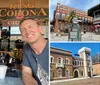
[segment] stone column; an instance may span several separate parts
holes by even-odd
[[[58,22],[58,18],[59,14],[57,12],[55,17],[56,17],[55,25],[54,32],[57,32],[58,30],[59,23]]]
[[[84,76],[87,77],[88,76],[87,71],[88,73],[87,68],[86,56],[85,52],[83,52],[84,56]]]
[[[90,52],[91,50],[90,48],[85,47],[81,48],[78,52],[80,56],[80,58],[83,58],[83,62],[84,62],[84,77],[87,77],[88,76],[88,69],[87,69],[89,66],[87,65],[87,60],[88,60],[87,55],[86,55],[86,52]],[[91,59],[89,58],[89,59]],[[89,56],[90,57],[90,56]],[[90,61],[91,61],[91,60]]]

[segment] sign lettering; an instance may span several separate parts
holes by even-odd
[[[0,8],[0,19],[1,21],[3,26],[18,26],[19,24],[20,18],[18,18],[19,13],[19,9],[14,9],[4,8]],[[48,20],[49,13],[48,10],[49,12],[48,8],[26,8],[28,9],[24,8],[21,10],[21,14],[25,17],[23,18],[27,17],[31,17],[37,19],[44,19]]]
[[[29,16],[27,17],[31,16],[35,17],[33,16],[38,17],[47,17],[48,15],[48,9],[46,8],[32,8],[34,9],[29,8],[27,9],[22,9],[21,13],[22,13],[23,16]],[[10,20],[13,16],[13,18],[17,16],[19,12],[19,10],[17,9],[0,9],[0,18],[4,19],[3,18],[9,19],[10,17]]]
[[[21,3],[21,7],[24,8],[34,8],[35,6],[35,4],[33,3]],[[18,9],[16,8],[20,9],[20,4],[10,4],[10,9]]]
[[[70,38],[77,38],[77,32],[70,32]]]

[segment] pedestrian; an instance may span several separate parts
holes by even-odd
[[[86,32],[86,30],[84,30],[84,35]]]
[[[38,21],[33,19],[34,18],[25,18],[21,20],[20,23],[20,29],[23,41],[25,41],[26,44],[24,45],[23,52],[22,70],[22,77],[25,84],[26,85],[49,85],[49,78],[48,80],[49,76],[49,47],[48,40],[45,39],[42,34],[43,34],[43,30],[42,27]]]

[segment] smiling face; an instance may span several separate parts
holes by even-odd
[[[21,34],[24,41],[28,43],[33,43],[37,41],[38,39],[42,37],[41,33],[42,35],[42,29],[40,25],[38,25],[38,23],[34,20],[30,19],[26,19],[28,20],[25,20],[21,23],[20,28]]]

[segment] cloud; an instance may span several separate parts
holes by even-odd
[[[52,20],[54,12],[54,11],[56,8],[57,3],[58,3],[68,6],[79,9],[85,11],[86,11],[90,8],[98,4],[100,4],[100,0],[50,0],[50,17]]]
[[[59,3],[66,5],[65,4],[67,5],[68,3],[69,5],[72,0],[50,0],[50,6],[54,5],[58,5],[56,4]]]

